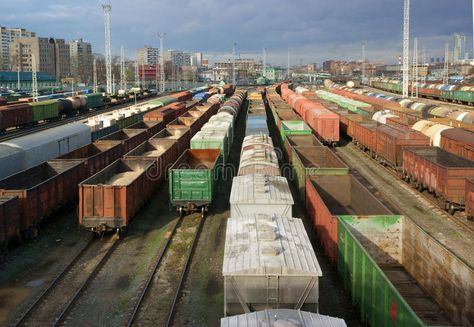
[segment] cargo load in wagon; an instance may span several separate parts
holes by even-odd
[[[229,143],[226,131],[216,130],[218,131],[199,131],[196,135],[192,137],[190,144],[190,149],[219,149],[222,164],[226,164],[229,153]]]
[[[96,139],[96,143],[106,143],[109,141],[121,141],[123,149],[123,153],[126,153],[145,141],[148,137],[147,130],[145,129],[123,129],[116,132],[106,136],[97,140]]]
[[[221,168],[220,159],[220,151],[217,149],[187,149],[169,169],[169,192],[170,204],[178,210],[182,214],[200,210],[203,217],[214,198],[215,184],[217,181],[218,173]]]
[[[284,141],[287,135],[311,135],[312,131],[310,127],[303,121],[282,121],[280,125],[280,143],[283,148],[284,144]]]
[[[334,263],[337,258],[337,234],[338,226],[337,215],[371,216],[384,215],[389,215],[393,213],[386,207],[356,179],[352,175],[331,176],[308,176],[306,179],[306,211],[312,223],[314,229],[323,247],[325,252]]]
[[[349,167],[340,159],[327,147],[294,147],[293,150],[292,160],[294,177],[293,179],[297,187],[301,200],[305,201],[306,176],[340,175],[347,175],[349,172]]]
[[[176,140],[177,146],[178,156],[182,154],[185,150],[189,148],[190,144],[190,133],[189,129],[181,129],[167,128],[162,130],[156,134],[150,139],[167,139]]]
[[[362,320],[373,326],[395,325],[400,326],[452,326],[469,325],[474,319],[472,308],[474,297],[472,271],[436,240],[407,217],[400,216],[356,217],[350,216],[338,216],[338,271],[346,290],[350,291],[354,304],[359,308]],[[461,279],[462,283],[452,282]]]
[[[323,274],[301,219],[274,215],[253,213],[247,216],[228,219],[227,224],[223,266],[224,288],[224,310],[226,315],[240,314],[246,312],[268,308],[291,308],[300,309],[304,305],[318,312],[319,294],[319,278]]]
[[[288,135],[285,139],[284,145],[286,154],[289,162],[291,163],[292,161],[292,148],[294,147],[307,146],[311,147],[316,146],[323,146],[321,142],[312,134],[311,135],[307,134],[309,135]]]
[[[156,181],[148,175],[154,168],[156,162],[148,160],[119,159],[98,173],[79,184],[79,224],[88,229],[97,232],[120,230],[128,226],[131,221],[154,191],[156,185]]]
[[[277,155],[272,145],[270,148],[268,145],[259,144],[257,145],[249,145],[242,149],[241,154],[238,173],[238,176],[246,175],[261,174],[271,175],[276,176],[280,176],[280,170]]]
[[[61,160],[83,160],[88,177],[98,172],[119,158],[123,155],[123,149],[120,141],[109,141],[105,143],[97,143],[95,142],[82,147],[50,161]]]
[[[286,177],[257,174],[253,175],[237,176],[233,178],[230,199],[230,212],[231,218],[236,218],[249,215],[256,213],[277,214],[283,217],[292,217],[292,207],[294,203]]]
[[[165,177],[169,168],[176,160],[179,157],[177,141],[172,139],[162,139],[156,138],[154,139],[149,139],[128,153],[123,157],[127,158],[141,160],[152,160],[156,162],[156,166],[149,170],[149,177],[160,183]]]

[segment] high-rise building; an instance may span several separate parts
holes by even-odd
[[[191,59],[191,65],[194,66],[201,67],[202,65],[203,56],[202,52],[196,52],[192,54]]]
[[[32,71],[32,56],[35,55],[36,65],[36,70],[40,72],[44,72],[52,75],[59,79],[70,76],[70,55],[69,44],[66,44],[63,39],[59,39],[39,37],[28,37],[24,38],[18,38],[10,44],[9,55],[10,53],[10,66],[11,70],[15,71],[19,69],[21,71]]]
[[[18,38],[21,37],[32,37],[36,36],[34,32],[31,32],[21,28],[16,28],[0,27],[0,44],[1,48],[0,55],[0,71],[10,71],[9,58],[9,53],[10,44]]]
[[[455,32],[454,37],[453,60],[454,63],[463,59],[464,59],[466,47],[466,36]]]
[[[187,53],[185,53],[181,51],[169,49],[164,51],[164,60],[167,61],[171,62],[173,66],[181,67],[182,66],[187,65],[191,65],[191,55]]]
[[[159,58],[159,50],[160,49],[147,46],[142,47],[144,48],[140,48],[136,50],[136,55],[137,61],[139,65],[143,65],[156,66],[157,62]]]
[[[92,48],[90,43],[82,41],[84,39],[77,39],[69,42],[70,59],[71,67],[71,76],[75,78],[78,81],[85,83],[92,83],[93,63]]]

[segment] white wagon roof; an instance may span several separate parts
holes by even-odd
[[[274,275],[285,276],[289,275],[298,276],[322,276],[322,272],[301,218],[288,218],[275,215],[271,216],[264,214],[257,214],[253,216],[228,219],[227,225],[223,269],[223,276],[250,275],[259,276]]]
[[[281,205],[285,204],[289,204],[293,205],[294,203],[286,177],[257,174],[253,175],[237,176],[233,178],[230,200],[230,204],[277,204]]]
[[[272,310],[266,310],[233,316],[229,317],[221,318],[221,327],[278,327],[280,326],[291,327],[348,327],[343,319],[333,317],[304,311],[288,309],[274,309]]]

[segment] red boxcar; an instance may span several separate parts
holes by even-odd
[[[374,121],[363,121],[361,122],[356,122],[353,126],[353,132],[352,139],[355,144],[364,151],[367,150],[373,155],[375,154],[376,150],[376,132],[378,125],[378,123]]]
[[[146,202],[153,192],[157,183],[150,171],[155,169],[151,167],[156,166],[155,161],[151,160],[120,159],[100,172],[79,184],[79,224],[88,229],[100,232],[104,231],[121,229],[128,226],[131,220]]]
[[[143,121],[162,121],[166,124],[172,121],[178,117],[185,112],[186,108],[186,104],[182,102],[173,103],[163,107],[151,111],[144,114]]]
[[[19,208],[19,200],[18,196],[12,196],[8,197],[0,197],[0,245],[7,245],[9,241],[19,236],[20,221]]]
[[[474,161],[474,132],[473,132],[458,128],[454,128],[450,129],[447,129],[441,132],[441,142],[440,147],[449,152],[465,158],[469,160]]]
[[[12,105],[8,105],[0,107],[0,134],[5,132],[8,128],[15,127],[20,127],[25,126],[32,123],[32,107],[28,104],[16,104]]]
[[[192,98],[192,93],[188,91],[185,91],[181,92],[173,94],[171,95],[177,99],[177,101],[184,101],[191,100]]]
[[[394,168],[401,168],[403,161],[403,146],[429,146],[430,140],[429,138],[421,133],[410,128],[399,125],[381,125],[377,127],[376,134],[376,150],[377,158],[381,163],[389,165]]]
[[[340,138],[339,123],[339,116],[325,108],[319,108],[315,107],[308,111],[305,119],[306,123],[310,126],[317,137],[324,143],[333,145],[337,143]]]
[[[423,147],[405,147],[403,150],[403,172],[406,180],[411,182],[413,186],[417,187],[420,191],[426,188],[430,192],[432,192],[441,197],[445,200],[445,208],[452,212],[461,208],[465,203],[466,181],[466,177],[474,177],[474,162],[453,154],[437,147]]]
[[[474,218],[474,178],[468,178],[466,181],[466,188],[465,207],[465,211],[467,215],[468,219],[473,220]]]
[[[19,196],[20,228],[21,231],[26,231],[25,236],[28,238],[34,235],[35,229],[43,218],[66,203],[77,197],[78,190],[77,186],[85,177],[84,160],[57,160],[44,163],[8,177],[0,182],[0,196]]]
[[[337,235],[338,229],[337,220],[336,215],[353,215],[357,216],[380,215],[388,215],[392,213],[386,207],[359,182],[352,175],[331,176],[306,176],[306,209],[307,213],[327,255],[335,262],[337,259]]]

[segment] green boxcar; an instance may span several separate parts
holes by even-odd
[[[306,176],[316,176],[339,175],[347,175],[349,172],[349,167],[336,156],[329,148],[320,146],[301,146],[292,148],[292,165],[295,176],[294,180],[302,201],[305,201],[306,195]]]
[[[116,124],[118,125],[118,129],[123,129],[128,127],[141,121],[140,115],[136,114],[128,117],[127,117],[117,120]]]
[[[474,103],[474,92],[466,91],[441,91],[442,97],[449,100],[465,102],[470,103]]]
[[[362,320],[373,326],[447,326],[451,325],[444,315],[442,309],[424,292],[413,278],[405,270],[402,264],[403,260],[402,247],[409,245],[410,241],[403,238],[403,228],[405,217],[393,215],[360,217],[354,216],[337,216],[338,222],[338,272],[342,279],[345,289],[350,291],[353,304],[359,308]],[[414,303],[413,307],[408,303]]]
[[[160,106],[165,106],[172,103],[177,101],[176,97],[170,96],[165,96],[152,100],[151,99],[148,103],[151,105],[157,106],[162,105]]]
[[[86,100],[86,108],[88,109],[92,108],[96,108],[100,107],[104,105],[104,98],[102,93],[90,93],[92,94],[87,94],[83,95]]]
[[[57,118],[59,114],[58,100],[48,100],[28,103],[32,108],[32,116],[33,122],[37,122],[45,120]]]
[[[219,165],[219,149],[187,149],[180,157],[169,170],[169,196],[171,206],[176,207],[181,211],[193,211],[204,207],[203,214],[206,210],[208,205],[212,203],[214,194],[216,180],[218,175]]]
[[[292,121],[288,120],[286,121],[281,121],[280,126],[280,143],[283,150],[284,146],[284,141],[287,135],[311,135],[312,131],[310,127],[303,121]]]
[[[324,91],[316,91],[317,95],[321,98],[328,101],[335,103],[339,106],[343,108],[347,109],[355,113],[363,115],[371,118],[373,114],[373,109],[371,105],[363,102],[353,100],[330,92]]]

